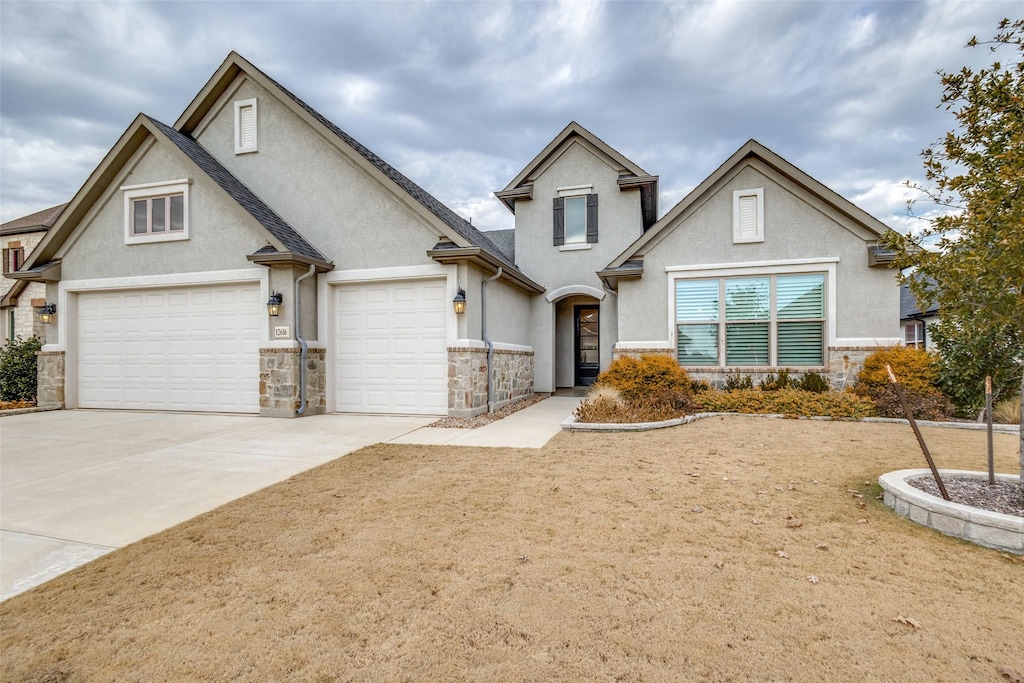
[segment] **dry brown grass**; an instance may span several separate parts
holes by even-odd
[[[562,433],[542,451],[381,445],[362,450],[118,551],[2,604],[2,681],[302,680],[306,681],[589,680],[1000,681],[999,666],[1024,670],[1024,562],[1019,558],[951,539],[897,517],[874,497],[880,472],[924,464],[907,426],[726,417],[639,434]],[[985,461],[984,432],[924,429],[939,466],[982,469]],[[1016,436],[995,435],[999,470],[1016,472]]]

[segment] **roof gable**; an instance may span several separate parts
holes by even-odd
[[[787,181],[800,190],[804,198],[829,215],[845,228],[868,242],[874,242],[890,229],[878,220],[761,144],[752,139],[746,143],[614,260],[608,265],[607,269],[615,269],[627,262],[641,258],[646,249],[652,247],[662,238],[681,224],[683,219],[699,206],[716,191],[717,187],[732,178],[747,166],[753,166],[762,172]]]
[[[9,221],[0,225],[0,235],[10,235],[31,232],[42,232],[48,230],[58,218],[68,204],[64,203]]]
[[[500,261],[506,270],[520,271],[487,236],[407,177],[288,90],[235,52],[231,52],[219,68],[176,122],[174,128],[189,136],[198,127],[220,98],[242,74],[250,78],[320,133],[328,141],[365,171],[391,189],[396,197],[437,228],[438,232],[462,247],[475,246],[487,252]]]
[[[26,271],[52,260],[95,204],[116,181],[135,153],[150,139],[170,147],[184,163],[212,180],[215,187],[219,188],[228,200],[236,204],[253,219],[255,227],[264,232],[266,239],[277,251],[291,253],[329,269],[329,260],[269,208],[193,139],[150,117],[140,113],[88,178],[26,262],[22,270]]]

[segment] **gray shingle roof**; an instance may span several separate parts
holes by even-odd
[[[259,72],[296,103],[300,107],[358,153],[453,230],[472,244],[488,252],[514,270],[521,272],[498,245],[488,237],[486,233],[480,231],[433,196],[342,130],[279,83],[264,73]]]
[[[328,263],[331,261],[278,215],[195,140],[148,116],[146,118],[165,135],[205,173],[291,252],[312,259]]]
[[[515,229],[486,231],[486,235],[501,251],[504,256],[511,262],[515,263]]]
[[[15,233],[34,228],[45,230],[52,226],[68,203],[64,203],[7,222],[0,225],[0,230],[4,234]]]
[[[922,311],[919,307],[907,284],[900,285],[900,319],[906,319],[923,316],[926,317],[933,316],[938,314],[938,305],[935,303],[931,303],[926,310]]]

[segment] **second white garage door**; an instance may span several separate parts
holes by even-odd
[[[85,408],[104,408],[227,412],[259,412],[259,332],[265,313],[256,283],[154,289],[83,292],[77,296],[78,406]]]
[[[335,409],[340,412],[352,412],[438,415],[447,413],[446,283],[444,279],[431,279],[338,285],[335,292],[334,332],[335,336],[334,367]]]

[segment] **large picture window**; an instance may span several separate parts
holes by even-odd
[[[821,273],[686,280],[677,280],[675,285],[677,353],[679,363],[686,366],[733,367],[822,366],[824,361],[825,305],[825,275]]]

